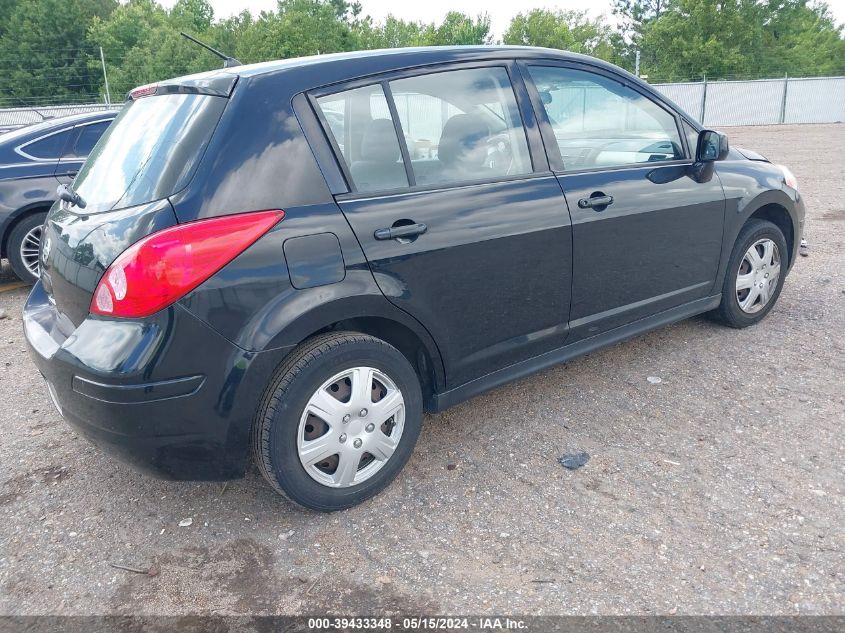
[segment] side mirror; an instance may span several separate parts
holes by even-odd
[[[729,145],[727,135],[711,130],[704,130],[699,132],[696,151],[696,162],[700,163],[711,162],[725,159],[729,152]]]

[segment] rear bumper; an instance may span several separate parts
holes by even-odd
[[[31,292],[24,309],[24,328],[31,355],[48,384],[53,400],[65,420],[98,445],[151,475],[170,479],[223,480],[242,476],[246,468],[251,423],[270,376],[288,350],[258,353],[243,351],[177,304],[146,320],[97,319],[89,317],[76,328],[55,309],[39,281]]]

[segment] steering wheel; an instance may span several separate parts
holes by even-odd
[[[511,145],[511,141],[507,133],[503,132],[489,137],[486,142],[488,150],[488,161],[493,172],[500,173],[504,173],[511,176],[514,165],[514,159]]]

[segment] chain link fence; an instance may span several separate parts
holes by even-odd
[[[654,88],[676,103],[706,126],[765,125],[787,123],[833,123],[845,121],[845,77],[803,78],[772,79],[739,81],[691,82],[655,84]]]
[[[36,107],[27,107],[0,109],[0,134],[13,129],[50,119],[77,114],[107,110],[116,107],[103,104],[83,104],[79,105],[69,105]]]

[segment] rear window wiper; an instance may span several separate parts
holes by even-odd
[[[57,194],[60,199],[80,208],[84,209],[87,204],[83,198],[68,185],[64,184],[60,184],[57,188]]]

